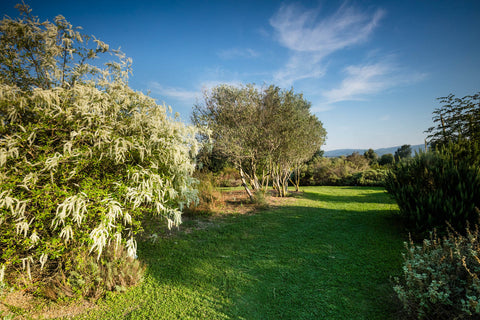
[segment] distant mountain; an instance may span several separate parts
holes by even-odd
[[[335,150],[325,151],[324,154],[325,157],[335,157],[346,156],[350,155],[354,152],[358,152],[359,154],[363,155],[365,151],[369,150],[367,149],[337,149]],[[383,156],[381,155],[390,153],[393,154],[402,146],[394,146],[396,147],[381,148],[373,150],[375,151],[375,153],[379,156]],[[415,151],[421,150],[425,150],[425,148],[424,144],[421,144],[417,145],[411,145],[412,151],[412,155],[413,155]]]

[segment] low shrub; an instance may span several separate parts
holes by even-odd
[[[194,176],[198,181],[197,187],[198,191],[198,203],[193,203],[185,209],[184,213],[190,215],[201,215],[210,214],[215,207],[218,206],[221,201],[221,193],[217,189],[217,181],[213,173],[211,172],[195,171]]]
[[[63,266],[62,270],[58,270],[53,277],[46,278],[39,288],[43,295],[53,300],[69,298],[85,297],[95,299],[102,297],[107,291],[120,292],[126,290],[129,286],[134,286],[142,280],[145,268],[143,264],[138,260],[126,255],[125,246],[112,244],[107,248],[106,252],[99,261],[93,256],[89,255],[88,251],[83,248],[71,253],[69,258]]]
[[[264,210],[268,208],[269,206],[266,198],[266,194],[265,193],[261,191],[257,191],[256,193],[255,191],[252,201],[257,209]]]
[[[478,276],[480,272],[480,233],[477,225],[474,231],[466,229],[466,237],[452,231],[441,240],[435,232],[431,233],[429,239],[424,240],[422,245],[416,245],[411,241],[405,244],[407,251],[404,255],[403,277],[397,280],[394,289],[403,305],[405,311],[408,315],[420,319],[480,319],[480,281]]]
[[[434,151],[419,153],[411,160],[398,163],[387,175],[385,182],[386,189],[395,199],[400,209],[400,213],[405,219],[409,228],[418,233],[425,232],[434,228],[441,230],[446,230],[446,222],[450,223],[456,230],[464,230],[467,223],[473,224],[479,219],[475,207],[480,207],[480,173],[479,168],[463,158],[459,158],[456,153],[452,152],[453,147],[439,151]]]
[[[237,169],[230,167],[225,167],[216,174],[215,178],[216,184],[220,187],[237,187],[241,185],[241,180],[240,175]]]

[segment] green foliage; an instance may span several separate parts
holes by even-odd
[[[447,221],[457,230],[464,230],[467,222],[475,223],[479,217],[474,207],[480,207],[480,174],[479,167],[470,163],[462,157],[458,158],[458,146],[452,144],[439,151],[432,151],[418,154],[410,161],[398,163],[386,177],[386,189],[395,199],[399,206],[401,214],[405,219],[409,227],[415,232],[424,232],[436,227],[444,231]]]
[[[215,174],[215,177],[216,185],[220,187],[237,187],[241,185],[241,178],[238,172],[235,168],[226,166],[222,170]]]
[[[275,86],[269,86],[259,90],[253,84],[242,87],[220,85],[205,93],[205,101],[203,105],[196,105],[194,110],[192,119],[195,124],[207,127],[212,130],[213,149],[224,155],[240,172],[248,193],[247,182],[255,192],[265,188],[271,180],[280,196],[284,196],[290,175],[292,170],[311,158],[319,150],[325,139],[326,133],[322,123],[310,112],[311,103],[305,100],[302,94],[297,94],[292,90],[282,90]]]
[[[384,186],[384,181],[387,174],[387,170],[375,169],[369,169],[364,171],[358,172],[344,179],[343,185],[360,186]]]
[[[0,80],[0,281],[21,277],[26,283],[34,280],[33,273],[38,272],[45,277],[64,270],[66,261],[76,248],[85,247],[100,261],[111,243],[126,246],[125,254],[133,258],[136,254],[135,235],[140,228],[140,222],[146,213],[164,217],[170,227],[181,223],[181,209],[196,200],[195,180],[191,176],[195,166],[193,159],[197,151],[196,129],[170,118],[165,107],[156,104],[153,99],[128,87],[129,60],[118,53],[120,62],[108,62],[103,69],[85,64],[86,60],[108,51],[108,46],[96,39],[97,48],[90,49],[85,37],[73,29],[63,17],[57,17],[55,24],[38,22],[37,18],[30,15],[28,7],[19,6],[26,18],[14,20],[7,17],[0,22],[0,35],[1,39],[0,64],[3,75]],[[16,41],[18,46],[9,45]]]
[[[480,92],[473,95],[461,98],[457,98],[452,94],[446,97],[442,97],[438,99],[444,105],[433,112],[434,115],[433,120],[436,126],[431,127],[427,130],[429,143],[434,148],[445,145],[451,142],[457,143],[461,140],[465,140],[476,143],[480,143]]]
[[[386,172],[384,169],[372,169],[367,159],[357,153],[345,157],[335,158],[322,158],[318,157],[313,159],[308,164],[304,166],[301,172],[301,185],[335,185],[344,186],[348,185],[353,186],[379,186],[383,185]]]
[[[213,209],[217,206],[221,197],[221,193],[217,189],[218,185],[217,184],[216,179],[213,173],[208,171],[196,171],[193,176],[199,181],[197,186],[198,192],[198,202],[192,204],[186,208],[185,213],[189,215],[209,215]]]
[[[383,166],[390,165],[394,164],[395,160],[394,161],[394,156],[392,154],[388,153],[381,156],[378,162],[379,165]]]
[[[96,257],[91,256],[85,248],[80,248],[68,254],[68,258],[64,259],[65,263],[65,269],[43,281],[44,285],[40,288],[43,295],[53,300],[68,298],[88,297],[89,298],[97,299],[104,295],[106,291],[124,291],[129,287],[137,284],[141,281],[145,269],[139,260],[127,256],[124,246],[118,246],[112,245],[105,249],[105,253],[98,262]]]
[[[364,157],[368,160],[370,165],[376,164],[378,161],[378,156],[373,149],[372,150],[371,148],[364,152]]]
[[[254,195],[254,199],[252,200],[255,205],[256,208],[261,210],[265,210],[269,208],[269,205],[267,201],[265,193],[261,191],[257,191]]]
[[[406,159],[411,158],[412,154],[412,150],[410,145],[406,144],[404,145],[403,145],[396,150],[394,156],[395,161],[398,162],[404,159]]]
[[[431,233],[430,238],[423,241],[422,247],[415,245],[412,241],[405,243],[407,251],[404,255],[403,278],[397,280],[397,284],[394,288],[407,313],[419,319],[478,319],[480,315],[480,280],[478,276],[480,272],[480,234],[477,227],[474,231],[466,230],[466,236],[450,233],[442,239]]]

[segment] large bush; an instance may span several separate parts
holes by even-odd
[[[116,51],[120,61],[107,63],[104,69],[89,65],[85,62],[101,53],[110,52],[107,45],[97,40],[92,44],[62,17],[57,17],[54,23],[38,21],[23,4],[20,8],[22,19],[4,18],[0,23],[0,63],[2,75],[0,79],[0,281],[23,277],[26,282],[75,269],[73,254],[89,252],[100,262],[106,250],[120,250],[125,247],[125,256],[136,257],[135,233],[141,228],[140,221],[145,214],[162,215],[169,227],[180,224],[182,208],[197,199],[192,176],[196,148],[195,129],[169,117],[165,107],[158,104],[151,98],[128,87],[129,60]]]
[[[448,221],[456,230],[464,230],[467,222],[474,223],[479,219],[475,207],[480,208],[480,173],[478,165],[478,148],[471,144],[460,145],[456,144],[450,144],[441,150],[418,153],[411,161],[399,162],[386,177],[386,189],[395,199],[399,206],[401,215],[405,218],[409,226],[413,231],[422,232],[431,230],[435,227],[444,230]]]
[[[480,319],[480,281],[478,276],[480,272],[480,233],[477,227],[473,232],[467,229],[466,236],[450,233],[443,239],[437,237],[434,233],[420,246],[416,245],[411,241],[406,246],[407,251],[404,255],[405,262],[403,268],[403,275],[394,288],[407,313],[414,318],[423,319]]]

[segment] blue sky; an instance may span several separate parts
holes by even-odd
[[[432,111],[439,106],[436,98],[452,93],[460,97],[480,91],[480,0],[444,1],[299,1],[295,2],[265,1],[112,1],[24,0],[43,21],[62,13],[74,26],[82,26],[86,34],[92,34],[115,48],[120,47],[133,61],[133,73],[129,84],[135,89],[150,93],[160,103],[166,102],[185,122],[189,122],[192,106],[202,102],[202,91],[220,83],[239,84],[254,83],[258,85],[273,84],[303,93],[306,99],[312,102],[312,110],[323,123],[328,133],[325,150],[344,148],[376,148],[423,143],[426,129],[432,125]],[[15,1],[7,0],[0,3],[0,15],[16,16]]]

